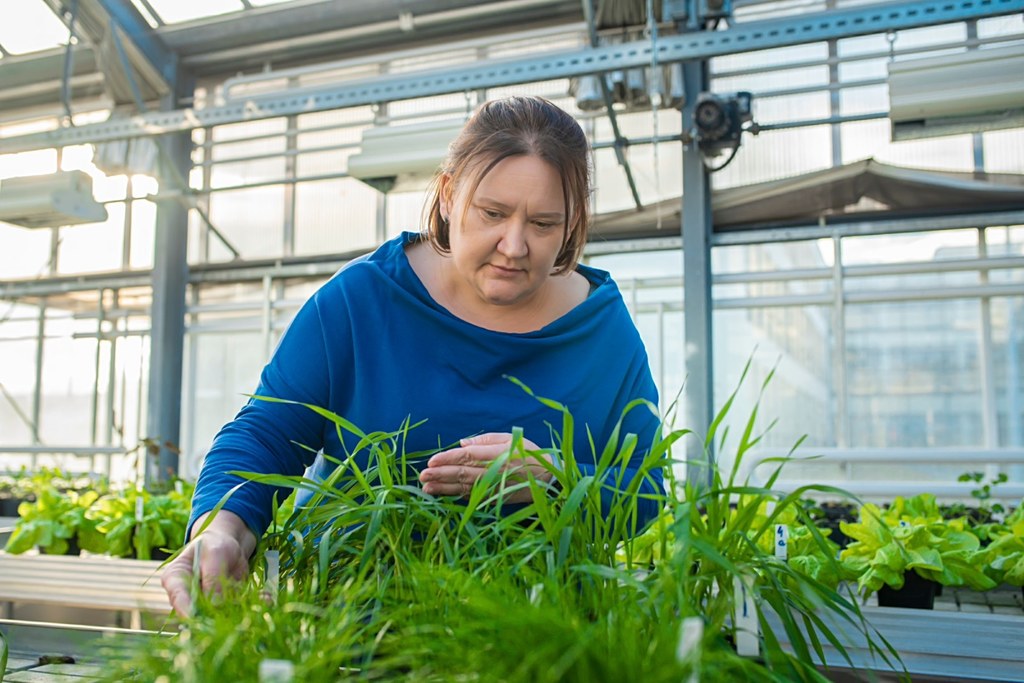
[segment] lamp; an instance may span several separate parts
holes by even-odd
[[[92,178],[82,171],[67,171],[46,175],[16,177],[0,181],[0,220],[28,228],[37,228],[101,222],[107,220],[108,214],[105,207],[94,199],[92,191]]]

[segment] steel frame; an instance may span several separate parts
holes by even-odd
[[[651,64],[653,50],[658,63],[704,60],[726,54],[790,46],[803,43],[1010,14],[1024,11],[1024,0],[916,0],[907,2],[881,4],[740,24],[727,30],[660,36],[656,42],[646,41],[552,53],[520,59],[490,60],[465,66],[374,77],[318,89],[296,90],[203,109],[185,109],[145,114],[126,119],[0,139],[0,153],[11,153],[64,145],[97,142],[190,130],[195,128],[392,101],[600,73]]]

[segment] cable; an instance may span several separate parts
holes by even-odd
[[[232,254],[235,259],[241,258],[241,254],[230,242],[212,223],[206,212],[195,202],[190,202],[185,199],[189,193],[190,189],[186,178],[182,176],[177,167],[164,147],[160,138],[156,137],[153,140],[159,155],[163,156],[166,168],[171,171],[171,182],[181,194],[187,207],[195,210],[210,230]],[[115,44],[115,48],[124,69],[136,105],[140,112],[144,113],[148,110],[143,99],[141,91],[135,79],[132,67],[119,35],[118,26],[111,17],[110,31]]]
[[[720,165],[716,167],[709,166],[704,160],[704,167],[710,173],[714,173],[723,169],[731,163],[737,154],[740,145],[738,144],[733,147],[727,159]]]
[[[68,22],[68,26],[69,34],[63,62],[63,75],[61,85],[61,98],[65,113],[66,119],[66,123],[70,126],[74,126],[73,118],[70,104],[71,96],[71,78],[73,66],[73,51],[75,35],[75,25],[77,17],[79,4],[78,0],[71,0],[70,16]]]

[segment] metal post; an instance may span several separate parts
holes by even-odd
[[[685,425],[700,434],[710,426],[713,413],[712,322],[710,251],[712,222],[711,213],[710,180],[702,155],[695,141],[691,140],[683,146],[683,190],[682,227],[684,271],[685,381]],[[705,450],[703,442],[691,438],[686,444],[687,480],[689,484],[702,488],[710,486],[715,458],[712,443]],[[691,124],[698,94],[708,89],[707,62],[698,61],[683,64],[685,103],[682,111],[684,131]]]
[[[847,367],[847,341],[845,306],[845,288],[842,243],[842,239],[839,230],[835,230],[832,235],[833,257],[833,276],[832,280],[833,294],[832,318],[833,336],[833,388],[835,411],[836,448],[850,448],[848,380]],[[851,467],[849,461],[844,461],[841,466],[844,477],[849,479]]]
[[[154,252],[150,363],[148,394],[147,437],[153,441],[155,459],[146,461],[145,483],[164,481],[179,474],[180,419],[188,262],[187,255],[188,210],[177,198],[158,199]],[[158,142],[162,149],[160,161],[161,186],[173,185],[188,177],[191,164],[191,135],[187,133],[164,135]]]

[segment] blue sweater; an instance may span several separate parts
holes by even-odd
[[[516,426],[541,448],[552,448],[552,428],[561,431],[561,414],[531,397],[505,377],[516,377],[538,395],[566,404],[575,419],[574,452],[582,472],[593,473],[595,460],[588,429],[600,454],[626,405],[636,397],[658,403],[645,349],[613,280],[607,272],[581,265],[576,269],[592,283],[592,293],[581,305],[540,330],[521,334],[489,331],[457,318],[433,300],[408,262],[403,246],[420,238],[409,231],[342,269],[302,306],[263,371],[255,393],[325,407],[365,431],[394,431],[407,419],[426,422],[408,431],[405,452],[435,451],[466,436],[486,432],[509,432]],[[202,466],[193,501],[192,520],[210,510],[240,479],[226,473],[236,471],[300,475],[313,462],[312,453],[296,444],[340,458],[346,452],[332,424],[306,407],[252,400],[217,434]],[[273,487],[250,483],[235,492],[223,508],[238,514],[259,538],[270,524]],[[659,430],[659,418],[643,405],[629,412],[621,432],[638,434],[639,444],[631,466],[637,466]],[[656,501],[639,502],[641,523],[657,515]],[[641,490],[648,493],[661,492],[661,470]],[[322,476],[328,465],[320,456],[314,468]],[[628,469],[624,480],[629,481],[634,472]]]

